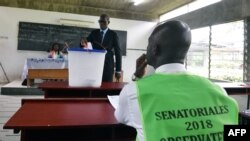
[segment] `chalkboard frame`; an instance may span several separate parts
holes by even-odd
[[[95,28],[82,27],[72,26],[63,25],[49,24],[42,23],[26,22],[19,22],[18,39],[18,50],[40,51],[48,51],[51,47],[53,43],[59,43],[62,50],[63,46],[66,41],[68,43],[70,47],[78,47],[80,42],[81,37],[87,37],[91,31],[95,29]],[[114,30],[117,34],[118,35],[123,56],[126,56],[127,32],[128,31]]]

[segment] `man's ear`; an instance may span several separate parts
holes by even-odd
[[[108,24],[110,24],[110,21],[108,21]]]

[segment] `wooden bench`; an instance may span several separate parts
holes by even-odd
[[[68,69],[28,69],[27,84],[27,86],[30,86],[34,84],[34,79],[53,79],[51,80],[57,79],[64,80],[68,80]],[[123,82],[123,73],[122,71],[121,77],[119,81],[119,82]],[[116,82],[115,76],[113,74],[113,82]]]
[[[68,78],[68,69],[29,69],[28,71],[27,82],[27,86],[30,86],[34,84],[34,79],[56,79],[67,80]]]

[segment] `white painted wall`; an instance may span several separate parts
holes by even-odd
[[[59,18],[71,19],[86,20],[95,22],[89,27],[95,28],[99,27],[98,21],[99,17],[97,16],[92,16],[73,14],[54,12],[35,10],[23,9],[17,8],[1,7],[0,5],[0,60],[7,74],[8,78],[12,81],[18,79],[20,79],[24,63],[27,58],[34,57],[38,57],[42,58],[47,57],[47,52],[35,51],[25,51],[17,50],[18,32],[18,25],[19,21],[31,22],[40,23],[59,24]],[[117,19],[111,17],[111,22],[109,26],[111,29],[118,30],[127,30],[127,49],[146,49],[147,44],[149,36],[156,24],[155,22],[149,22],[130,20]],[[123,56],[123,65],[122,65],[124,72],[124,81],[131,81],[131,76],[135,69],[135,61],[138,56],[143,52],[141,51],[127,50],[127,56]],[[6,81],[6,80],[0,67],[0,82]]]

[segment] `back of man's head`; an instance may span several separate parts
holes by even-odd
[[[169,63],[184,63],[185,58],[189,48],[191,41],[191,32],[189,26],[185,23],[181,21],[168,21],[157,26],[152,33],[149,39],[149,42],[147,55],[148,63],[156,68],[160,66],[161,65]]]

